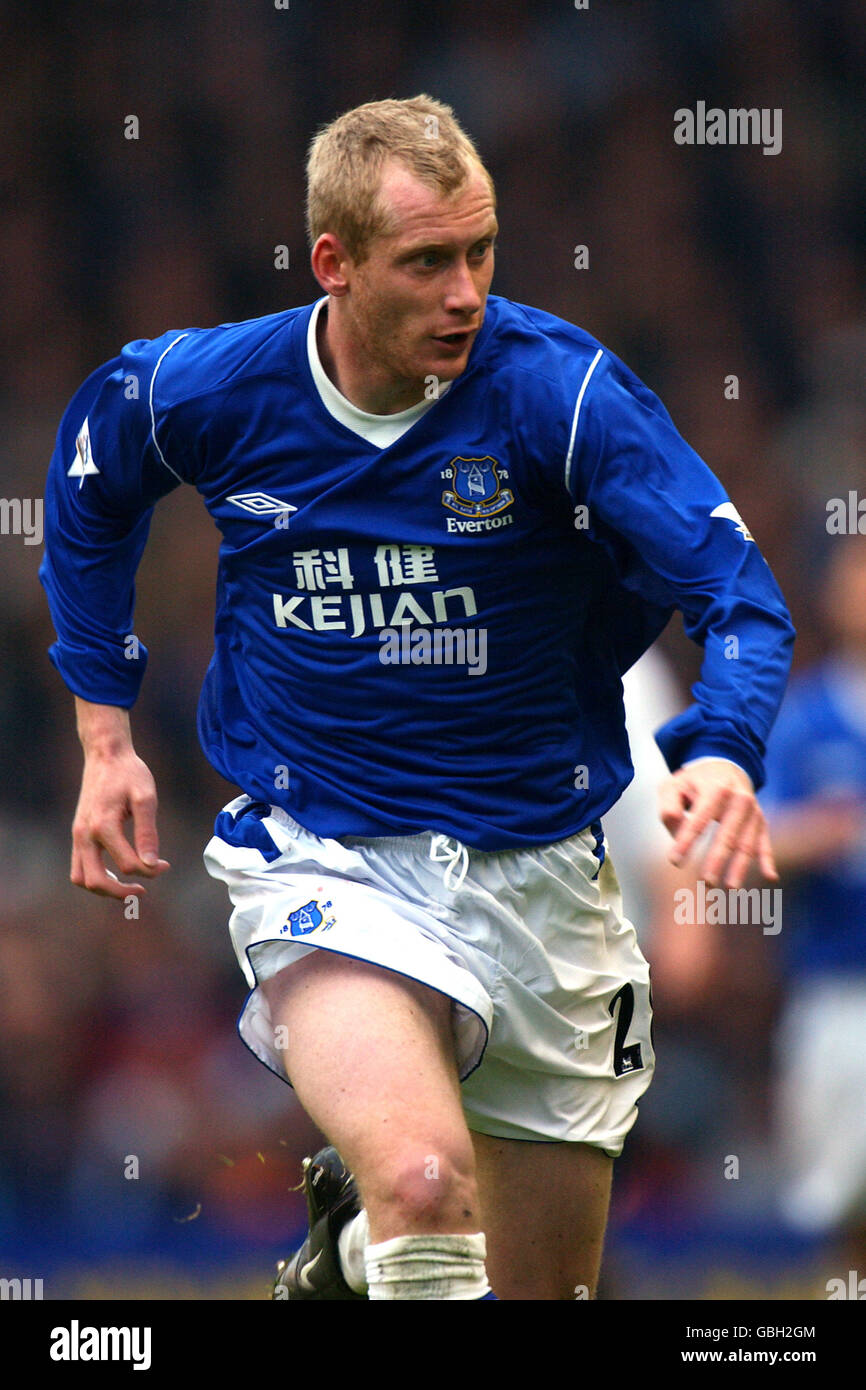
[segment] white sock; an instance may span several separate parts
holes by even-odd
[[[471,1234],[434,1234],[398,1237],[366,1248],[366,1271],[369,1300],[478,1300],[490,1292],[485,1266],[486,1242],[483,1233]]]
[[[365,1249],[369,1240],[369,1225],[366,1211],[362,1209],[355,1217],[344,1226],[338,1237],[338,1250],[341,1269],[346,1282],[353,1291],[360,1294],[367,1293],[367,1281],[365,1267]]]

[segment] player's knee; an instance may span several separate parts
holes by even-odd
[[[370,1204],[380,1203],[386,1222],[397,1233],[451,1233],[469,1229],[476,1231],[480,1228],[480,1213],[471,1146],[422,1144],[403,1147],[381,1166],[373,1185]]]

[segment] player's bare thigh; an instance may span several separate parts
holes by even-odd
[[[532,1142],[504,1139],[473,1133],[483,1226],[487,1241],[487,1271],[491,1286],[500,1299],[574,1300],[579,1286],[583,1297],[594,1297],[599,1273],[609,1203],[613,1162],[601,1149],[585,1144]]]
[[[318,949],[261,985],[270,1006],[273,1027],[282,1029],[286,1070],[305,1110],[336,1147],[355,1175],[370,1221],[371,1239],[376,1242],[411,1233],[471,1233],[481,1230],[473,1148],[462,1110],[451,1022],[451,1000],[393,971]]]

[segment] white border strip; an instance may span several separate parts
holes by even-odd
[[[578,394],[576,402],[565,468],[565,486],[570,492],[570,477],[573,451],[576,435],[579,414],[583,398],[591,377],[603,354],[603,349],[599,348],[585,375]]]
[[[173,347],[189,335],[188,332],[180,335],[167,346],[158,359],[151,378],[149,396],[149,405],[152,424],[151,431],[153,442],[160,459],[164,465],[181,483],[185,482],[167,462],[157,441],[155,430],[155,417],[153,400],[154,386],[157,373],[164,358]]]

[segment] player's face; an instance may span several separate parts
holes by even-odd
[[[393,161],[384,168],[379,196],[395,218],[396,232],[374,239],[362,264],[348,266],[350,312],[354,335],[385,386],[389,380],[397,392],[405,382],[406,405],[421,399],[429,376],[448,381],[462,374],[483,319],[494,263],[493,245],[497,227],[492,196],[482,172],[475,169],[459,193],[447,199],[420,182],[403,166]]]

